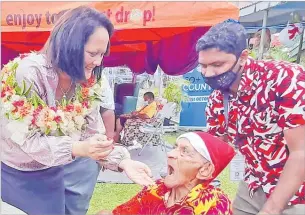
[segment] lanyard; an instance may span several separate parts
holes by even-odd
[[[225,92],[224,95],[223,101],[224,105],[224,113],[226,125],[227,129],[226,129],[228,132],[228,128],[229,114],[229,92]]]
[[[229,110],[230,106],[229,99],[229,92],[224,92],[223,95],[224,110],[224,114],[226,126],[226,132],[228,136],[229,134],[228,130],[229,128]],[[235,150],[239,153],[239,152],[235,144],[236,143],[232,143]],[[236,129],[238,129],[238,120],[236,123]],[[237,131],[236,132],[237,134]]]
[[[235,149],[236,153],[236,155],[235,156],[230,163],[230,180],[233,181],[239,181],[243,180],[245,172],[245,159],[243,156],[236,147],[234,143],[233,145]],[[229,113],[229,92],[226,92],[222,95],[224,95],[223,101],[224,105],[224,113],[226,124],[226,128],[227,134],[228,136],[228,131]]]

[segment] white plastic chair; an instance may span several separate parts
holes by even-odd
[[[26,215],[26,213],[19,209],[7,203],[2,201],[2,198],[1,201],[1,212],[0,214],[5,215],[13,215],[11,214],[20,215]]]
[[[158,135],[160,138],[161,144],[161,148],[163,152],[163,147],[162,149],[163,146],[166,154],[166,147],[165,142],[162,137],[164,134],[165,133],[163,125],[166,118],[169,119],[173,117],[175,111],[176,105],[175,103],[171,102],[169,102],[163,106],[162,110],[157,113],[156,117],[157,121],[159,121],[157,125],[147,124],[144,125],[139,128],[140,132],[150,134],[149,138],[147,140],[143,145],[142,149],[141,150],[138,154],[140,156],[145,147],[149,144],[154,135]]]

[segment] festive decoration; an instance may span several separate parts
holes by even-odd
[[[292,47],[294,44],[299,42],[300,40],[301,34],[303,30],[303,27],[301,23],[294,23],[296,24],[291,24],[289,25],[281,31],[279,35],[279,39],[282,44],[287,47]]]
[[[36,55],[36,53],[29,53],[31,54],[21,55],[5,65],[1,72],[1,98],[2,106],[1,117],[5,116],[10,120],[6,127],[11,133],[11,139],[18,144],[22,144],[26,137],[35,133],[39,132],[45,135],[60,136],[72,136],[75,134],[80,134],[82,130],[86,128],[86,122],[85,118],[101,101],[101,81],[98,81],[94,78],[89,79],[85,84],[77,84],[75,91],[75,96],[68,100],[64,97],[55,107],[49,107],[39,96],[33,89],[33,82],[31,86],[26,86],[26,82],[23,80],[21,84],[18,84],[15,75],[19,64],[22,59],[30,55]]]

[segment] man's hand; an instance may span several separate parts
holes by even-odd
[[[152,174],[150,168],[145,164],[141,162],[132,160],[130,159],[124,159],[119,165],[119,167],[124,170],[126,174],[131,180],[140,185],[145,186],[153,185],[155,183],[152,178]]]

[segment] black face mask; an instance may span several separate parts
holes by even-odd
[[[206,84],[208,84],[212,89],[219,90],[223,92],[229,91],[230,88],[234,82],[237,78],[237,73],[232,71],[238,61],[238,59],[237,59],[233,66],[227,71],[219,75],[208,77],[204,77],[205,79]]]

